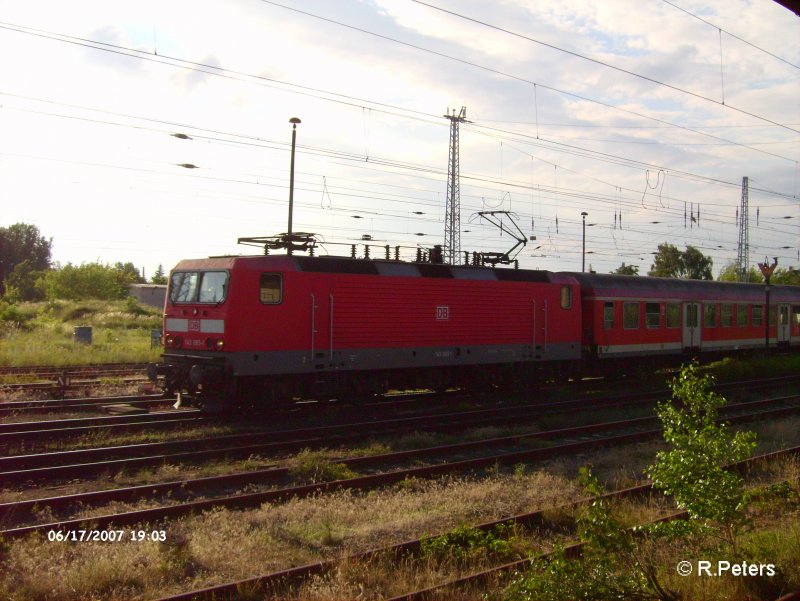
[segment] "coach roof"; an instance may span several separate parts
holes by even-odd
[[[583,297],[610,298],[671,299],[688,300],[709,300],[762,303],[765,299],[765,284],[724,282],[717,281],[604,274],[568,273],[580,282]],[[800,303],[800,286],[791,286],[774,285],[770,287],[772,302],[787,302],[796,304]]]

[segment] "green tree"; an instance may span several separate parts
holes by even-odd
[[[646,470],[654,487],[673,497],[678,507],[689,512],[689,524],[696,532],[715,534],[737,552],[736,536],[745,520],[745,495],[742,477],[733,471],[724,469],[726,465],[746,459],[755,447],[755,434],[751,432],[732,433],[728,424],[717,423],[718,411],[728,401],[710,390],[714,380],[709,376],[699,376],[696,363],[684,367],[672,383],[673,401],[659,404],[657,412],[664,429],[664,440],[671,446],[670,450],[657,452],[655,463]],[[671,524],[663,527],[668,530],[675,527]]]
[[[46,271],[34,269],[31,261],[26,260],[17,264],[6,280],[5,293],[5,298],[12,302],[25,301],[39,301],[44,299],[44,291],[42,285],[42,279]]]
[[[23,223],[19,223],[6,227],[0,227],[0,293],[5,293],[6,282],[17,266],[24,262],[28,264],[17,274],[20,278],[26,270],[29,273],[45,270],[50,267],[52,239],[45,239],[36,226]]]
[[[162,264],[159,264],[157,269],[153,276],[152,276],[150,280],[152,284],[163,285],[167,285],[167,278]]]
[[[686,250],[683,255],[684,274],[680,276],[688,279],[705,280],[713,280],[712,270],[713,264],[713,260],[709,257],[705,255],[696,248],[692,246],[687,246]]]
[[[717,547],[720,540],[727,544],[732,558],[741,556],[737,547],[737,535],[745,521],[744,507],[747,501],[742,478],[724,466],[748,457],[755,447],[754,434],[742,432],[732,433],[728,425],[717,423],[718,410],[726,403],[724,398],[710,391],[711,378],[699,375],[697,365],[684,366],[672,383],[673,401],[659,404],[658,411],[664,430],[664,439],[672,448],[658,452],[655,463],[646,470],[655,488],[673,497],[678,506],[689,513],[689,520],[675,520],[629,529],[617,518],[597,479],[584,467],[581,471],[581,481],[594,500],[577,521],[578,531],[584,544],[580,558],[569,559],[563,550],[557,550],[549,560],[540,559],[533,562],[529,570],[516,576],[505,591],[504,599],[518,601],[590,599],[594,600],[653,599],[676,601],[681,595],[662,584],[663,549],[669,541],[689,535],[700,543],[697,550]]]
[[[800,285],[800,271],[792,268],[786,269],[779,267],[777,267],[770,279],[771,284],[790,285]]]
[[[624,261],[619,268],[611,272],[613,274],[622,275],[639,276],[639,266],[635,265],[626,265]]]
[[[58,266],[44,274],[42,285],[46,298],[75,300],[90,299],[121,299],[128,295],[128,285],[132,283],[133,276],[128,270],[110,266],[97,263],[88,263],[78,266],[68,263],[63,266]]]
[[[141,274],[137,267],[131,262],[124,263],[120,262],[116,262],[113,269],[117,272],[120,282],[125,284],[146,283],[145,279]]]
[[[736,262],[730,261],[721,270],[717,279],[718,281],[731,282],[738,282],[737,266]],[[744,281],[752,283],[759,283],[763,282],[763,278],[755,266],[751,266]]]
[[[695,247],[688,245],[685,251],[681,251],[673,245],[668,243],[659,244],[659,247],[648,275],[656,277],[668,277],[686,279],[694,279],[709,280],[713,279],[712,273],[713,259],[703,254]]]

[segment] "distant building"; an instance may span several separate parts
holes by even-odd
[[[164,308],[167,285],[145,284],[131,284],[129,287],[129,293],[131,297],[136,298],[139,302],[160,308]]]

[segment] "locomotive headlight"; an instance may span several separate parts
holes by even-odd
[[[167,335],[165,339],[165,343],[167,347],[172,348],[174,347],[174,343],[175,341],[173,336],[171,335]]]
[[[220,338],[218,339],[217,339],[215,344],[216,350],[221,351],[224,349],[224,340]]]

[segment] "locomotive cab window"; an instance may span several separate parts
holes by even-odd
[[[278,274],[262,273],[260,280],[260,300],[262,304],[280,304],[282,301],[282,276]]]
[[[171,275],[169,299],[174,303],[192,303],[217,304],[223,302],[226,296],[229,273],[225,271],[217,271],[199,272],[193,271],[191,272],[175,272]]]
[[[199,288],[198,299],[198,303],[220,303],[225,299],[227,288],[228,272],[210,271],[202,274],[201,283]]]
[[[563,286],[561,289],[561,309],[570,309],[572,306],[572,291],[571,287],[567,286]]]
[[[192,302],[195,298],[199,276],[198,272],[175,272],[171,275],[170,288],[170,300],[174,303],[185,303]]]

